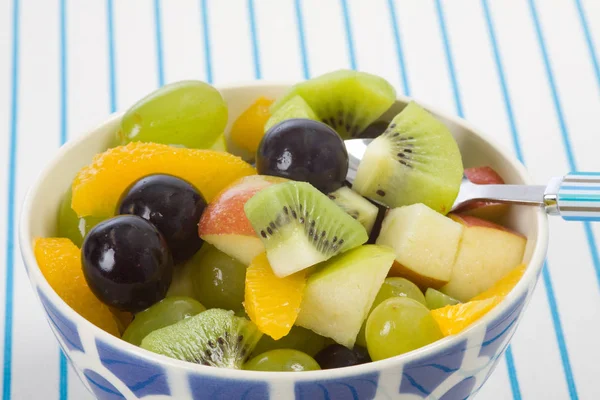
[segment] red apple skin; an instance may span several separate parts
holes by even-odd
[[[203,213],[199,223],[199,236],[205,241],[215,246],[220,250],[243,263],[250,262],[257,251],[261,251],[261,242],[246,215],[244,211],[244,204],[259,191],[273,184],[287,181],[282,178],[258,175],[241,178],[218,194],[208,206]]]
[[[475,202],[466,206],[460,210],[462,214],[470,215],[492,221],[499,221],[506,213],[509,205],[500,203],[480,201],[482,202]],[[495,170],[488,166],[467,168],[463,172],[469,181],[475,184],[506,184],[503,179]]]
[[[448,214],[448,217],[461,224],[468,228],[469,227],[484,227],[493,229],[497,229],[503,231],[508,232],[521,237],[526,238],[525,236],[520,233],[498,224],[479,218],[470,215],[466,215],[462,213],[454,214]]]

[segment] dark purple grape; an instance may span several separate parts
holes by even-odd
[[[111,218],[96,225],[87,235],[82,246],[82,265],[85,279],[96,296],[104,303],[123,311],[137,312],[145,309],[164,298],[172,280],[173,264],[169,249],[162,235],[154,225],[142,218],[132,215],[124,215]]]
[[[332,128],[323,123],[307,119],[289,119],[273,126],[264,136],[257,151],[256,162],[258,174],[279,176],[293,180],[308,182],[324,193],[329,193],[339,188],[345,180],[348,169],[348,155],[342,139]]]
[[[366,350],[358,346],[353,351],[344,346],[337,344],[332,344],[323,349],[316,354],[314,358],[322,369],[329,369],[347,367],[357,365],[371,361]]]
[[[200,192],[187,182],[174,176],[158,174],[142,178],[133,184],[126,190],[119,203],[118,214],[130,214],[137,215],[149,221],[158,228],[167,242],[175,263],[179,264],[187,260],[199,250],[203,242],[198,235],[198,224],[202,213],[206,206],[206,201]]]
[[[363,131],[357,136],[360,138],[375,138],[379,136],[386,130],[390,123],[387,121],[380,120],[382,121],[377,121],[371,124]]]

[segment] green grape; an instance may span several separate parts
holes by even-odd
[[[155,304],[149,308],[136,314],[134,319],[124,332],[122,339],[128,342],[139,346],[144,338],[150,333],[154,331],[176,323],[184,319],[198,314],[206,310],[204,306],[195,300],[187,297],[168,297]]]
[[[167,297],[180,296],[188,297],[196,299],[196,295],[194,289],[192,279],[192,272],[196,264],[195,260],[199,255],[200,249],[192,258],[182,265],[174,269],[172,281],[166,295]]]
[[[424,296],[420,289],[413,283],[405,278],[395,277],[391,277],[385,279],[371,307],[370,312],[371,312],[386,299],[394,297],[407,297],[426,305],[426,301]],[[359,346],[367,347],[365,335],[366,321],[365,319],[357,337],[356,342]]]
[[[84,239],[88,232],[96,225],[104,220],[104,218],[86,217],[80,218],[71,207],[72,192],[70,186],[69,189],[65,195],[61,203],[58,216],[57,231],[58,236],[70,239],[73,243],[79,247],[81,247]]]
[[[300,351],[289,349],[276,349],[261,354],[253,358],[244,364],[243,369],[247,370],[262,371],[289,371],[294,372],[320,370],[319,364],[310,356]]]
[[[412,299],[405,297],[394,297],[384,301],[373,310],[367,321],[366,328],[366,336],[367,348],[372,360],[375,361],[399,355],[420,348],[444,337],[442,332],[426,306]]]
[[[313,356],[328,345],[328,340],[324,337],[319,335],[311,330],[297,326],[293,326],[288,334],[277,341],[267,335],[263,335],[253,352],[255,354],[260,354],[272,350],[289,348],[290,349],[301,351],[311,356]]]
[[[214,88],[206,83],[198,81],[182,81],[163,86],[142,99],[130,108],[123,117],[121,124],[121,128],[117,134],[120,143],[124,144],[134,141],[151,142],[181,146],[189,148],[210,148],[217,139],[223,133],[228,120],[227,106],[220,93]]]
[[[459,301],[437,290],[432,288],[427,288],[425,295],[426,303],[429,309],[432,310],[444,307],[448,305],[454,305],[459,303]]]
[[[228,310],[238,310],[242,308],[242,304],[244,297],[246,266],[212,246],[205,243],[200,251],[193,257],[192,261],[194,265],[192,270],[191,277],[195,293],[195,298],[209,308],[220,308]]]

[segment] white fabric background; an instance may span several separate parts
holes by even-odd
[[[289,0],[1,0],[0,5],[0,261],[0,355],[5,375],[0,383],[4,399],[89,399],[75,375],[59,360],[59,350],[31,290],[17,249],[16,226],[25,191],[65,138],[75,137],[164,83],[189,78],[207,80],[217,84],[257,79],[297,80],[339,68],[355,68],[384,76],[401,92],[466,118],[523,159],[539,184],[573,169],[599,171],[600,72],[594,43],[600,44],[600,0]],[[600,225],[564,222],[553,217],[547,267],[509,351],[478,397],[484,399],[599,399],[600,260],[597,251]]]

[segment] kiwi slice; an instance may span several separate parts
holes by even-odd
[[[268,260],[276,276],[284,277],[309,267],[362,244],[368,240],[367,232],[359,222],[346,213],[330,199],[308,183],[291,181],[270,186],[260,191],[245,203],[244,208],[247,217],[265,246]]]
[[[271,106],[271,113],[274,114],[296,95],[301,96],[317,115],[318,119],[334,128],[342,138],[356,137],[383,114],[394,102],[396,97],[395,88],[383,78],[367,73],[350,70],[337,70],[303,82],[293,86],[289,92]]]
[[[233,311],[227,311],[220,309],[210,309],[171,325],[152,332],[142,340],[141,347],[147,350],[173,358],[195,363],[222,368],[240,369],[255,348],[262,335],[254,323],[244,318],[235,316]]]
[[[296,95],[291,98],[275,111],[267,121],[264,128],[266,133],[270,128],[278,123],[288,119],[293,119],[300,118],[305,119],[318,120],[317,116],[310,106],[306,102],[302,97]]]
[[[412,101],[393,119],[384,133],[369,144],[357,171],[353,189],[364,196],[385,204],[391,208],[418,203],[422,203],[443,214],[449,212],[458,193],[463,175],[463,168],[461,156],[458,146],[448,128],[431,114]]]
[[[370,234],[378,214],[378,207],[348,187],[342,187],[328,195],[329,198],[347,213],[363,225],[368,234]]]

